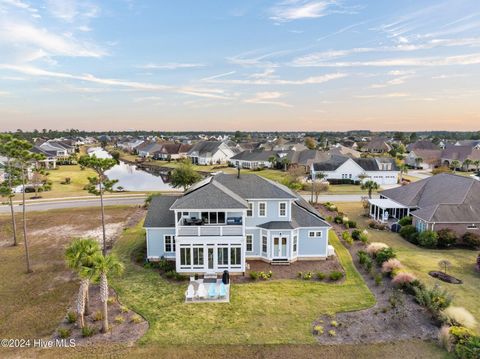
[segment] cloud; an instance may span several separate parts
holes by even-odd
[[[328,8],[336,3],[335,1],[316,1],[294,0],[285,0],[270,9],[271,14],[270,19],[280,22],[287,22],[300,19],[317,18],[325,16],[328,14]]]
[[[253,98],[247,99],[243,102],[257,104],[264,104],[277,106],[284,107],[293,107],[293,106],[287,103],[279,101],[275,101],[285,96],[285,94],[280,92],[257,92]]]
[[[203,78],[199,81],[203,81],[208,82],[208,81],[223,77],[231,75],[236,73],[236,71],[232,71],[228,72],[219,74],[204,78]]]
[[[57,18],[69,23],[73,23],[79,19],[83,19],[94,18],[98,16],[100,12],[100,8],[95,4],[83,1],[84,2],[80,2],[76,0],[47,0],[47,9],[53,17]]]
[[[116,79],[100,78],[90,74],[77,75],[61,72],[57,72],[46,70],[36,67],[25,65],[0,64],[0,70],[6,70],[20,73],[31,76],[54,78],[67,79],[83,81],[109,86],[126,88],[143,91],[159,92],[158,91],[178,93],[199,97],[213,98],[218,99],[230,99],[231,97],[225,94],[223,90],[218,89],[200,88],[185,86],[178,87],[156,84]]]
[[[0,96],[6,96],[10,95],[10,92],[4,91],[0,91]]]
[[[0,5],[2,4],[22,10],[26,10],[26,11],[30,12],[31,15],[36,18],[39,18],[40,16],[38,13],[38,9],[37,9],[33,7],[29,4],[20,0],[0,0]]]
[[[31,53],[37,53],[32,59],[26,59],[30,61],[46,56],[59,56],[82,57],[101,57],[107,55],[106,51],[93,44],[77,40],[71,35],[59,35],[51,32],[44,28],[40,28],[28,23],[4,21],[0,26],[0,43],[6,43],[14,47],[23,46],[33,48]]]
[[[319,84],[327,82],[333,80],[342,78],[348,75],[344,73],[336,73],[326,74],[318,76],[311,76],[303,79],[297,80],[290,80],[280,79],[273,76],[273,71],[268,71],[268,70],[262,73],[257,73],[252,75],[247,79],[207,79],[206,82],[215,83],[234,85],[296,85]]]
[[[137,66],[138,68],[147,69],[166,69],[171,70],[189,68],[197,68],[206,66],[206,65],[199,63],[173,63],[157,64],[149,63],[149,64]]]
[[[301,67],[400,67],[407,66],[430,67],[440,66],[463,65],[469,65],[480,64],[480,53],[443,57],[421,57],[399,58],[391,58],[374,60],[360,61],[331,62],[319,61],[294,60],[292,66]]]
[[[393,93],[380,94],[364,95],[358,95],[354,97],[364,99],[377,98],[381,99],[390,98],[399,98],[408,97],[411,95],[407,93],[400,93],[397,92]]]

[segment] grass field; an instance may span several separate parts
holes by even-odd
[[[480,296],[480,274],[474,270],[474,265],[478,252],[472,250],[460,249],[438,250],[420,248],[406,241],[397,234],[390,232],[383,231],[369,230],[370,242],[375,241],[384,242],[397,250],[398,259],[412,272],[421,280],[430,285],[438,283],[454,295],[453,305],[464,307],[470,311],[477,319],[480,323],[480,307],[477,300]],[[429,276],[428,272],[432,270],[439,270],[438,262],[443,259],[449,260],[452,265],[449,273],[465,282],[460,285],[456,285],[442,282]],[[366,218],[361,215],[363,209],[359,203],[337,203],[339,210],[345,212],[351,220],[355,220],[361,228],[366,228]]]
[[[295,344],[315,343],[315,338],[311,335],[312,323],[320,314],[356,310],[369,307],[374,304],[374,297],[354,267],[349,253],[333,234],[330,241],[336,248],[340,260],[346,271],[346,280],[341,284],[333,284],[292,280],[274,280],[263,282],[244,284],[233,284],[231,290],[231,302],[227,304],[206,304],[184,305],[184,296],[187,283],[171,283],[162,278],[156,271],[140,267],[132,263],[130,259],[133,250],[144,243],[143,229],[138,226],[125,232],[123,238],[117,242],[114,251],[125,261],[126,271],[123,277],[114,281],[114,286],[125,304],[141,314],[149,321],[150,329],[141,340],[142,344],[155,343],[165,345],[188,344]]]

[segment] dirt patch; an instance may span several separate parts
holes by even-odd
[[[316,273],[321,272],[326,275],[324,281],[328,281],[329,272],[336,271],[344,272],[342,267],[335,256],[326,260],[306,261],[298,261],[294,262],[289,265],[272,265],[263,261],[257,260],[247,260],[247,262],[250,267],[246,272],[244,276],[231,276],[232,282],[239,283],[252,282],[250,275],[251,272],[267,272],[272,271],[272,280],[279,279],[299,279],[299,272],[305,273],[312,272],[312,280],[318,280],[316,274]],[[341,281],[337,281],[337,283],[341,283]]]
[[[125,344],[128,346],[132,345],[141,337],[145,334],[148,329],[148,322],[142,317],[127,308],[120,303],[114,290],[109,287],[109,295],[108,314],[110,331],[106,333],[100,333],[102,321],[100,316],[101,310],[101,303],[99,299],[99,286],[95,285],[90,287],[90,302],[91,314],[85,317],[85,325],[94,328],[95,335],[83,338],[81,329],[74,323],[68,323],[66,319],[60,324],[59,328],[66,329],[70,331],[69,339],[75,339],[76,346],[83,346],[101,342],[120,343]],[[54,339],[59,338],[58,333],[58,328],[53,337]],[[69,311],[74,311],[74,301]]]
[[[401,340],[419,339],[424,340],[435,339],[439,329],[433,324],[431,316],[426,309],[418,305],[412,297],[395,288],[388,277],[383,277],[381,283],[377,285],[372,275],[365,272],[358,262],[357,252],[364,248],[364,244],[358,242],[350,246],[340,239],[350,253],[357,269],[363,277],[367,285],[375,297],[377,302],[374,307],[364,310],[354,312],[340,313],[333,317],[324,316],[317,319],[313,324],[313,330],[317,329],[315,335],[319,343],[326,344],[380,343],[385,342],[395,342]],[[340,238],[342,233],[346,228],[333,222],[332,227]],[[320,207],[319,210],[323,213],[327,212]]]
[[[463,283],[462,280],[456,278],[450,275],[443,272],[435,271],[430,271],[429,274],[431,276],[438,279],[448,283],[455,284],[461,284]]]

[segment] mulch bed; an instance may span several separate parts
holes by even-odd
[[[461,284],[463,283],[462,280],[456,278],[450,275],[443,272],[437,271],[431,271],[430,270],[429,275],[435,278],[451,284]]]
[[[250,267],[246,272],[245,275],[239,276],[232,276],[230,277],[233,283],[244,283],[254,281],[250,278],[250,274],[252,271],[259,272],[263,272],[267,273],[272,270],[272,276],[271,280],[280,279],[294,279],[303,280],[298,277],[299,272],[305,273],[308,272],[313,272],[312,281],[319,281],[316,277],[316,272],[323,272],[328,278],[328,274],[333,271],[339,271],[343,273],[344,271],[336,257],[332,257],[325,260],[319,260],[305,261],[301,260],[294,262],[289,265],[272,265],[260,260],[246,260]],[[334,283],[341,283],[343,279],[336,282]],[[326,277],[323,281],[329,281]]]
[[[365,248],[362,243],[356,242],[350,247],[341,238],[341,233],[346,230],[343,225],[332,223],[333,229],[350,253],[357,269],[364,279],[367,285],[376,298],[376,304],[371,308],[353,312],[340,313],[334,316],[322,316],[312,323],[312,329],[316,326],[322,326],[323,334],[319,333],[315,336],[320,344],[343,344],[368,343],[395,342],[401,340],[419,339],[424,340],[437,338],[438,328],[433,324],[431,316],[426,309],[418,305],[412,297],[400,291],[393,285],[388,277],[383,277],[381,285],[376,285],[373,276],[365,272],[358,262],[357,252]],[[322,205],[318,209],[322,214],[329,213]],[[334,331],[333,335],[329,334],[330,329]]]
[[[88,345],[93,343],[106,342],[115,342],[130,345],[134,343],[145,334],[148,328],[148,323],[145,319],[134,312],[121,305],[115,292],[112,288],[109,288],[109,298],[112,298],[113,303],[108,304],[108,313],[110,330],[106,333],[100,333],[100,329],[102,324],[102,320],[95,320],[95,314],[101,311],[101,303],[99,299],[99,285],[90,285],[90,307],[91,311],[90,315],[85,316],[85,325],[94,327],[96,334],[89,337],[83,337],[81,330],[76,323],[68,323],[66,319],[60,324],[59,328],[66,328],[71,330],[70,335],[67,339],[75,339],[75,345]],[[58,338],[58,329],[53,336],[54,339]],[[69,311],[75,311],[74,303]],[[121,317],[123,322],[118,321]]]

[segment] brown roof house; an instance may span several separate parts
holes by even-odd
[[[378,137],[380,138],[373,138],[361,148],[362,153],[363,152],[374,153],[384,153],[389,152],[392,148],[389,144],[387,139],[386,138],[382,138]]]
[[[460,235],[469,231],[480,232],[480,181],[473,178],[444,173],[433,176],[404,186],[382,191],[379,199],[370,199],[370,217],[385,223],[391,218],[399,219],[410,214],[413,218],[413,224],[419,231],[432,230],[437,231],[444,228],[450,228]]]
[[[441,164],[447,166],[451,166],[452,162],[456,160],[460,162],[460,167],[465,168],[463,164],[466,159],[470,159],[472,163],[468,166],[468,170],[476,169],[476,166],[473,162],[480,160],[480,149],[476,149],[474,145],[447,145],[443,151],[441,157]]]
[[[426,169],[432,169],[441,165],[441,161],[442,151],[441,149],[425,149],[417,148],[419,149],[414,149],[409,152],[405,158],[405,163],[409,166],[417,168]]]

